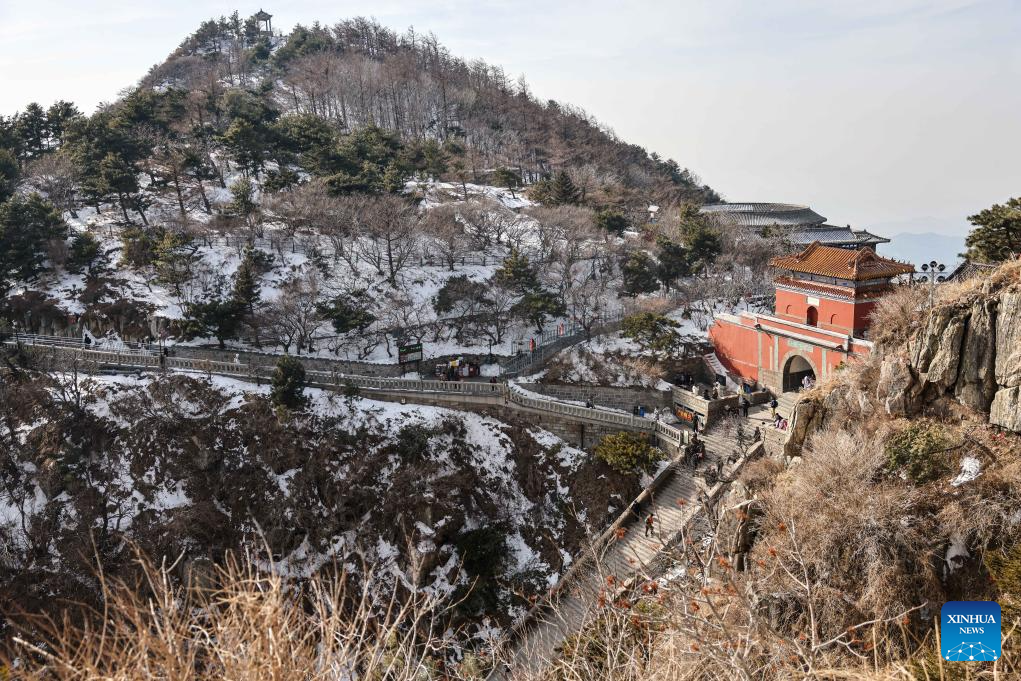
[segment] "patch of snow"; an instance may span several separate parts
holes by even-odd
[[[950,483],[952,487],[957,487],[971,481],[975,480],[981,473],[981,464],[978,459],[970,456],[965,456],[961,462],[961,471],[957,477]]]

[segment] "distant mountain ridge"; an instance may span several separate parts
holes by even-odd
[[[961,260],[960,256],[965,250],[965,235],[950,235],[928,232],[926,233],[903,233],[889,236],[891,243],[882,245],[881,250],[882,254],[912,263],[917,266],[935,260],[951,268]]]

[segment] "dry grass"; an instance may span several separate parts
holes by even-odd
[[[314,579],[299,588],[278,576],[262,574],[231,558],[214,575],[215,586],[176,585],[169,570],[141,560],[143,581],[136,585],[102,583],[105,609],[80,619],[21,618],[14,623],[20,630],[5,660],[8,677],[36,681],[171,679],[175,681],[210,681],[264,679],[392,679],[396,681],[438,678],[445,652],[453,647],[448,606],[427,597],[378,601],[368,588],[355,589],[344,574],[335,579]],[[470,657],[445,672],[450,679],[476,678],[480,670],[475,659]]]
[[[913,332],[919,327],[920,311],[924,309],[928,299],[929,292],[926,286],[898,286],[894,291],[883,296],[879,299],[871,316],[870,327],[870,335],[872,340],[879,344],[891,347],[899,345],[908,340]]]

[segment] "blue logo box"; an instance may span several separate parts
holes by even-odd
[[[940,630],[941,656],[948,661],[996,661],[1001,655],[1001,609],[998,603],[990,601],[952,601],[942,605]]]

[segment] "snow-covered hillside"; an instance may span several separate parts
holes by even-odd
[[[79,559],[88,561],[88,528],[103,538],[99,549],[110,567],[131,541],[152,555],[175,555],[186,548],[187,562],[246,546],[262,566],[299,579],[337,563],[357,575],[365,564],[375,566],[373,577],[382,594],[398,583],[450,596],[474,579],[460,567],[481,536],[502,546],[493,600],[477,612],[503,622],[528,605],[525,597],[554,585],[587,534],[600,528],[617,493],[633,494],[638,478],[622,476],[543,430],[514,427],[489,417],[440,408],[386,403],[308,389],[309,409],[290,418],[277,418],[266,399],[268,388],[215,377],[64,377],[39,382],[5,384],[4,420],[16,434],[10,454],[17,470],[0,497],[0,536],[5,547],[4,563],[24,576],[9,586],[31,599],[48,592],[65,593]],[[49,546],[44,563],[30,558],[43,546]]]

